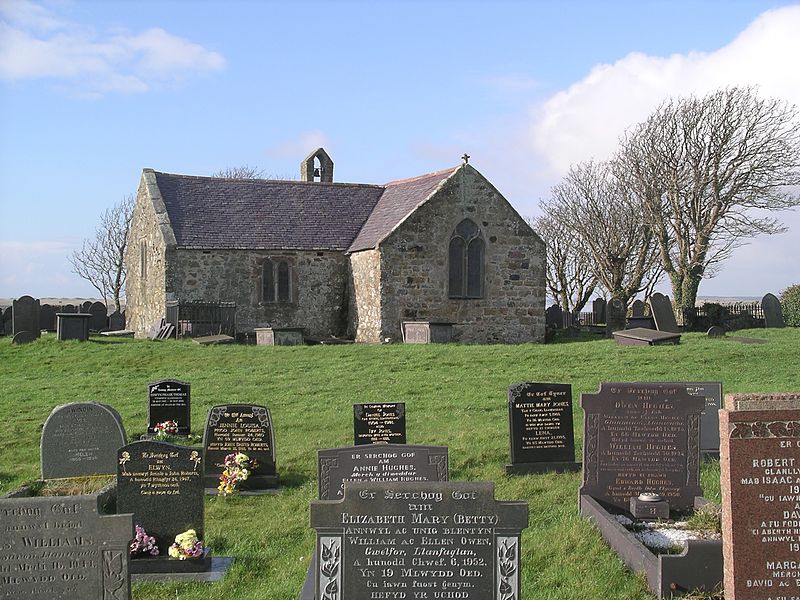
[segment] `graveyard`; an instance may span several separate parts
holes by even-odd
[[[506,519],[505,548],[519,544],[519,572],[508,570],[510,584],[519,586],[521,600],[565,598],[648,600],[654,598],[642,576],[632,573],[603,539],[596,525],[580,515],[578,493],[584,482],[575,464],[584,460],[584,413],[580,400],[600,393],[602,382],[721,382],[724,394],[800,391],[800,331],[794,328],[745,330],[740,335],[763,339],[767,343],[749,344],[684,332],[678,345],[630,346],[588,335],[559,339],[547,345],[364,345],[276,347],[248,345],[199,346],[188,340],[149,341],[91,336],[88,342],[59,341],[50,333],[26,345],[12,345],[10,337],[0,339],[0,376],[5,385],[0,426],[0,496],[41,477],[44,448],[40,451],[43,424],[60,436],[87,436],[85,430],[63,428],[54,407],[77,402],[98,402],[109,433],[105,444],[116,446],[116,436],[127,436],[125,469],[138,473],[136,448],[159,449],[153,442],[137,442],[151,423],[180,413],[148,414],[152,409],[182,404],[183,383],[191,386],[191,444],[200,445],[210,410],[222,423],[234,409],[268,425],[262,446],[270,449],[269,493],[203,497],[201,506],[185,510],[204,514],[203,542],[217,556],[234,558],[223,578],[212,583],[132,581],[132,599],[298,599],[315,549],[315,529],[332,509],[317,498],[337,498],[342,474],[331,468],[325,494],[317,475],[317,459],[335,460],[344,472],[352,468],[343,452],[327,450],[352,446],[369,451],[362,433],[378,431],[388,453],[406,444],[410,453],[422,454],[430,465],[446,465],[424,475],[430,483],[412,483],[408,489],[431,495],[473,494],[483,506],[491,506]],[[571,385],[575,453],[556,452],[546,460],[569,468],[537,470],[520,449],[518,469],[509,469],[509,386],[528,381]],[[700,461],[696,485],[707,500],[721,504],[720,461],[708,456]],[[191,463],[190,450],[177,449],[189,472],[201,487],[202,467]],[[373,488],[366,482],[352,486],[363,498],[346,497],[351,514]],[[565,388],[553,388],[544,398],[564,403]],[[220,425],[214,432],[216,442],[234,434]],[[323,527],[325,544],[332,545],[331,527]],[[156,403],[148,400],[149,385],[156,384]],[[398,422],[404,423],[404,439],[393,433]],[[719,598],[719,594],[693,594],[690,598]],[[408,508],[392,507],[400,519]],[[159,515],[178,522],[181,515]],[[123,533],[130,523],[115,525]],[[752,486],[741,493],[758,493]],[[46,463],[58,465],[57,455]],[[646,431],[647,421],[635,425]]]

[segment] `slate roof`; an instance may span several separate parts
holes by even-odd
[[[179,175],[155,172],[155,177],[171,222],[178,247],[202,249],[251,249],[346,250],[368,217],[384,190],[382,186],[338,183],[230,179]]]
[[[178,247],[197,249],[255,249],[355,251],[374,247],[431,195],[458,167],[405,180],[392,182],[384,186],[361,184],[214,178],[153,172],[170,220]]]
[[[408,216],[417,208],[448,178],[460,167],[454,167],[410,179],[393,182],[386,184],[383,194],[356,238],[347,250],[351,252],[373,248],[384,239]]]

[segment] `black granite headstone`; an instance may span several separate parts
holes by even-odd
[[[677,385],[685,386],[688,392],[692,395],[704,398],[705,404],[701,413],[700,434],[700,449],[701,453],[713,456],[719,454],[720,445],[719,428],[719,411],[722,407],[722,384],[718,382],[673,382]]]
[[[302,600],[397,598],[457,598],[461,600],[519,599],[521,578],[520,549],[521,531],[528,525],[528,507],[526,502],[503,502],[494,499],[494,484],[490,482],[348,482],[345,487],[345,498],[338,501],[315,501],[311,503],[311,525],[317,532],[314,579],[310,590],[304,589]]]
[[[187,435],[191,429],[190,419],[191,415],[190,404],[190,384],[177,380],[162,380],[148,384],[149,407],[148,416],[148,433],[155,433],[155,425],[171,420],[177,422],[178,435]]]
[[[43,426],[40,443],[41,457],[41,471],[43,479],[115,474],[117,469],[116,461],[117,450],[126,443],[126,436],[120,415],[110,406],[93,402],[84,402],[58,406],[54,408]]]
[[[23,296],[13,301],[12,314],[12,321],[13,335],[24,331],[33,333],[36,338],[40,338],[40,301],[29,296]]]
[[[128,514],[102,516],[98,515],[98,495],[79,495],[77,496],[0,498],[0,597],[24,599],[45,598],[55,600],[130,600],[129,556],[128,545],[134,534],[132,516]]]
[[[379,447],[358,446],[318,450],[318,487],[320,500],[333,500],[342,498],[344,494],[344,483],[351,481],[371,481],[394,482],[421,481],[448,481],[448,448],[444,446],[432,446],[397,444],[386,444]]]
[[[521,383],[508,387],[508,402],[511,456],[511,464],[506,465],[506,472],[510,474],[529,473],[547,471],[573,471],[580,468],[580,463],[575,463],[571,386],[567,384],[529,383]]]
[[[354,404],[354,445],[377,444],[391,443],[396,444],[405,444],[406,436],[405,403],[382,403]]]
[[[194,528],[199,539],[204,541],[204,491],[202,479],[202,458],[200,449],[151,440],[134,442],[119,449],[117,457],[117,513],[134,513],[134,523],[143,527],[149,535],[154,536],[161,556],[168,556],[168,549],[177,535]]]
[[[622,510],[628,510],[630,498],[648,492],[655,493],[665,498],[673,509],[692,508],[695,497],[701,495],[699,479],[701,413],[706,403],[705,398],[689,394],[685,385],[657,383],[603,383],[596,394],[582,394],[581,402],[585,413],[584,434],[583,484],[579,492]]]
[[[265,406],[236,404],[211,407],[209,412],[204,432],[203,446],[204,450],[204,484],[206,488],[217,488],[220,475],[224,469],[224,459],[228,454],[241,452],[257,462],[256,468],[251,470],[248,479],[240,483],[240,490],[247,491],[275,488],[278,482],[275,463],[274,433],[270,412]]]

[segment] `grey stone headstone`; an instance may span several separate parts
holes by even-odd
[[[317,600],[388,597],[385,590],[397,590],[398,597],[409,599],[415,596],[413,590],[429,599],[455,597],[468,600],[519,599],[521,578],[520,549],[521,533],[528,523],[528,507],[526,502],[503,502],[494,499],[494,482],[348,482],[345,487],[344,499],[336,501],[312,501],[311,506],[311,525],[317,532],[313,594],[307,597]]]
[[[397,444],[385,444],[376,447],[370,446],[358,446],[318,450],[318,491],[320,500],[335,500],[344,497],[344,482],[359,481],[405,482],[412,481],[448,481],[448,448],[444,446],[432,446]]]
[[[723,327],[715,325],[709,328],[707,332],[707,337],[725,337],[727,331]]]
[[[685,385],[643,382],[639,383],[603,383],[596,394],[582,394],[581,402],[584,412],[584,441],[583,484],[579,492],[622,510],[628,510],[630,498],[645,492],[653,492],[667,499],[673,509],[692,508],[695,497],[701,494],[699,478],[701,413],[706,403],[705,398],[689,394]]]
[[[785,327],[785,322],[782,311],[782,307],[780,301],[775,295],[768,293],[761,299],[761,304],[765,320],[765,326],[768,328],[781,328]]]
[[[108,328],[107,313],[107,308],[105,304],[101,302],[95,302],[90,305],[88,312],[91,316],[89,320],[89,330],[97,332]]]
[[[5,335],[13,335],[13,315],[12,317],[13,310],[11,306],[7,306],[2,312],[2,318],[4,326]]]
[[[563,327],[563,312],[560,306],[554,304],[546,309],[546,326],[549,328],[559,329]]]
[[[116,473],[117,450],[126,443],[126,436],[120,415],[112,407],[94,402],[83,402],[63,405],[55,407],[47,419],[42,430],[40,445],[41,451],[41,470],[43,479],[100,475],[112,475]]]
[[[594,324],[606,323],[606,312],[607,304],[605,298],[598,298],[593,301],[592,305],[593,319]]]
[[[43,304],[40,308],[40,330],[51,331],[55,331],[56,327],[56,311],[54,307],[48,304]]]
[[[671,302],[668,296],[656,292],[650,296],[648,301],[650,305],[652,315],[658,330],[673,333],[682,333],[678,325]]]
[[[0,597],[25,599],[44,598],[55,600],[130,600],[129,554],[128,546],[135,533],[131,514],[122,514],[102,516],[98,514],[98,495],[79,495],[75,496],[25,497],[0,498],[0,534],[3,540],[0,555]]]
[[[29,331],[21,331],[13,335],[12,343],[17,345],[30,343],[38,339],[39,339],[40,335],[37,335],[37,332]]]
[[[611,337],[611,334],[616,331],[624,330],[626,325],[626,318],[627,308],[624,302],[620,298],[614,297],[609,300],[606,310],[606,333],[607,337]]]
[[[40,301],[29,296],[23,296],[13,301],[12,320],[13,335],[25,331],[34,333],[36,339],[40,336]]]
[[[88,313],[92,303],[91,301],[84,301],[80,306],[80,312],[87,313]]]
[[[63,306],[60,312],[69,313],[75,313],[80,312],[76,306],[72,304],[68,304]]]
[[[117,331],[124,330],[126,324],[124,314],[118,311],[115,311],[109,315],[108,320],[108,326],[110,331]]]
[[[700,436],[700,451],[704,453],[717,454],[720,446],[719,429],[719,411],[722,407],[722,384],[718,382],[669,382],[678,385],[685,386],[688,393],[704,398],[705,404],[701,413]]]
[[[117,456],[117,513],[134,513],[134,523],[140,525],[151,535],[155,537],[161,555],[165,556],[175,537],[189,529],[195,529],[200,540],[204,542],[204,490],[202,478],[203,471],[201,449],[155,441],[138,441],[119,448]]]
[[[638,299],[633,302],[631,309],[632,312],[631,317],[645,317],[645,303],[641,300]]]

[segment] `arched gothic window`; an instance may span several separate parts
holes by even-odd
[[[291,268],[287,260],[281,259],[267,259],[263,262],[262,269],[262,302],[267,303],[289,303],[292,301]]]
[[[481,298],[483,294],[484,251],[485,246],[479,227],[469,219],[464,219],[456,227],[451,237],[449,247],[449,290],[448,294],[450,298]]]

